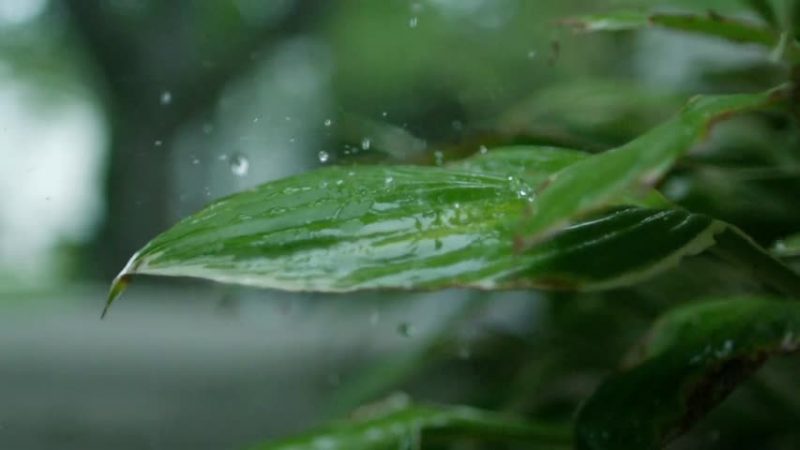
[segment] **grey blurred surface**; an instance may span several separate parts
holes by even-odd
[[[230,289],[208,284],[188,285],[167,286],[133,285],[101,322],[99,316],[105,292],[101,285],[23,299],[0,294],[0,423],[0,449],[233,449],[303,429],[327,419],[320,409],[337,389],[375,357],[400,357],[420,346],[442,321],[456,313],[470,298],[463,291],[434,294],[382,294],[380,300],[347,296],[319,296]],[[528,302],[498,302],[500,317]],[[397,331],[404,322],[414,328],[411,337]]]

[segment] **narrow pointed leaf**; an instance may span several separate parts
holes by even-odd
[[[622,31],[636,30],[644,28],[656,27],[694,33],[721,38],[738,43],[749,43],[762,45],[770,48],[777,46],[780,41],[780,33],[769,27],[720,16],[712,13],[703,15],[697,14],[655,13],[629,12],[617,12],[608,14],[590,15],[567,19],[561,22],[581,32]]]
[[[665,174],[677,159],[707,135],[710,127],[716,122],[731,115],[763,108],[786,96],[786,88],[782,87],[759,94],[746,94],[696,97],[686,105],[680,113],[670,120],[638,138],[620,147],[587,158],[570,165],[550,177],[550,183],[540,194],[534,208],[534,215],[522,225],[522,231],[532,243],[566,224],[576,217],[615,201],[624,193],[636,188],[652,184]]]
[[[321,448],[329,450],[372,450],[406,448],[418,448],[419,444],[430,437],[443,438],[465,438],[511,440],[528,442],[534,444],[562,444],[570,442],[569,432],[565,428],[544,424],[539,424],[508,416],[461,406],[432,406],[410,405],[398,409],[331,425],[323,429],[286,439],[253,446],[249,450],[317,450]]]
[[[217,201],[154,239],[134,256],[112,286],[109,303],[120,293],[132,274],[196,277],[231,283],[295,291],[344,292],[368,289],[433,289],[463,287],[488,289],[537,288],[584,290],[610,288],[634,283],[678,264],[682,258],[702,252],[715,244],[716,236],[728,229],[727,225],[705,216],[681,210],[663,210],[667,202],[652,191],[642,199],[637,195],[622,195],[617,204],[637,206],[618,207],[599,213],[561,231],[521,253],[515,240],[518,222],[538,201],[534,184],[575,160],[586,161],[587,157],[554,149],[514,148],[495,151],[452,167],[330,167],[278,181]]]
[[[576,445],[579,450],[640,450],[659,449],[690,428],[711,409],[724,399],[736,386],[759,368],[770,356],[794,352],[800,347],[800,303],[760,299],[731,299],[683,307],[668,314],[656,323],[639,353],[640,363],[631,369],[613,376],[601,385],[580,411],[576,427]]]
[[[682,258],[707,250],[728,226],[711,218],[681,210],[663,210],[669,203],[652,190],[646,196],[624,192],[616,204],[637,206],[618,207],[596,214],[519,253],[516,224],[538,201],[535,187],[555,171],[591,158],[577,152],[548,148],[502,148],[450,167],[330,167],[270,183],[218,201],[166,231],[134,255],[112,286],[109,303],[122,292],[130,276],[137,274],[194,277],[224,282],[294,291],[344,292],[368,289],[431,289],[465,287],[488,289],[533,288],[585,290],[610,288],[635,283],[678,264]],[[756,245],[741,247],[737,255],[760,254]]]

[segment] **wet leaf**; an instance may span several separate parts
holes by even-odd
[[[714,123],[734,114],[763,108],[786,96],[786,87],[781,87],[759,94],[747,94],[695,97],[675,117],[623,146],[590,157],[569,166],[551,176],[548,185],[540,194],[532,215],[521,228],[528,241],[528,246],[570,222],[574,218],[615,201],[626,192],[653,184],[669,170],[675,161],[706,136]]]
[[[429,438],[468,438],[506,440],[517,440],[537,444],[569,443],[570,439],[568,431],[561,427],[533,423],[521,419],[461,406],[440,407],[436,406],[405,405],[372,414],[368,413],[347,421],[299,436],[254,446],[250,450],[316,450],[322,448],[329,450],[369,450],[406,448],[410,449],[419,448],[420,442]]]
[[[580,152],[553,148],[512,147],[500,149],[443,167],[331,167],[281,180],[217,201],[156,238],[133,257],[111,288],[110,302],[121,293],[132,274],[197,277],[224,282],[295,291],[343,292],[367,289],[434,289],[450,287],[469,287],[486,289],[535,288],[587,290],[617,287],[634,283],[678,264],[681,258],[701,252],[715,245],[717,238],[734,233],[727,224],[681,210],[663,210],[669,203],[653,190],[623,194],[617,204],[639,205],[602,212],[563,230],[521,253],[515,241],[518,220],[539,201],[536,187],[558,170],[592,158]],[[798,277],[743,236],[729,241],[736,243],[728,253],[746,264],[756,261],[762,278],[786,292],[800,293]]]
[[[768,27],[710,13],[704,15],[693,14],[623,12],[584,16],[564,20],[562,23],[582,32],[615,31],[623,31],[634,30],[651,27],[658,27],[716,37],[739,43],[749,43],[761,45],[772,48],[778,45],[780,41],[780,33]]]
[[[457,286],[485,289],[535,288],[584,290],[609,288],[632,284],[678,264],[683,257],[699,253],[714,245],[716,236],[729,227],[708,217],[681,210],[663,210],[668,203],[652,190],[621,195],[617,205],[636,205],[603,211],[561,231],[521,253],[517,242],[517,222],[538,202],[536,184],[572,162],[589,160],[578,152],[549,148],[501,148],[449,167],[393,166],[330,167],[266,184],[215,202],[154,239],[133,257],[112,286],[110,302],[121,293],[131,274],[197,277],[223,282],[293,291],[343,292],[370,289],[438,289]],[[747,244],[739,253],[754,253]]]
[[[579,412],[576,429],[577,448],[584,450],[658,449],[690,428],[756,370],[771,356],[796,351],[800,345],[800,303],[761,299],[730,299],[686,306],[669,313],[655,324],[647,340],[638,351],[638,362],[633,368],[611,377],[601,385]]]

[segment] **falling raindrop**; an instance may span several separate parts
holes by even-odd
[[[319,151],[318,155],[318,159],[321,164],[325,164],[329,161],[330,157],[329,153],[323,150],[324,151]]]
[[[207,123],[203,125],[202,129],[203,133],[207,135],[212,133],[214,128],[212,124],[208,123]]]
[[[161,105],[165,106],[170,104],[172,101],[172,95],[170,91],[163,91],[160,96],[160,101]]]
[[[369,149],[371,145],[371,140],[368,138],[363,138],[361,142],[361,148],[364,150],[369,150]]]
[[[384,181],[386,186],[391,186],[394,182],[394,178],[391,176],[387,176]]]
[[[529,50],[527,54],[527,58],[533,60],[531,59],[535,59],[537,55],[537,52],[534,50]]]
[[[488,153],[488,149],[485,145],[481,145],[479,148],[480,155],[481,154],[486,154]]]
[[[412,17],[409,21],[409,27],[412,28],[416,28],[418,25],[418,17]]]
[[[237,176],[246,176],[249,170],[249,160],[245,156],[241,155],[234,155],[229,158],[229,166],[232,173]]]
[[[397,330],[400,335],[404,337],[411,337],[415,332],[413,325],[407,322],[403,322],[398,325],[398,326]]]
[[[160,140],[156,140],[154,143],[154,146],[159,147],[164,143]]]
[[[325,127],[330,127],[332,125],[333,121],[330,119],[325,119],[324,122],[323,121]]]
[[[386,118],[388,116],[388,112],[387,111],[383,111],[381,114],[382,117]]]
[[[372,312],[369,319],[370,324],[373,326],[377,325],[380,321],[380,312],[376,309],[372,311]]]
[[[439,166],[443,165],[444,161],[444,155],[442,152],[438,150],[434,152],[434,160],[436,165]]]

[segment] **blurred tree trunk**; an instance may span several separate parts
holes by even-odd
[[[230,36],[226,35],[220,52],[197,58],[198,25],[191,23],[191,13],[199,5],[190,1],[157,2],[150,5],[146,16],[126,17],[109,9],[109,2],[100,0],[62,0],[74,28],[97,67],[106,89],[107,113],[111,119],[111,150],[105,188],[107,215],[87,258],[95,275],[108,279],[118,272],[132,253],[170,225],[169,199],[172,170],[169,154],[170,142],[182,125],[194,120],[208,118],[227,83],[269,55],[272,46],[307,29],[331,4],[323,0],[294,2],[291,9],[276,23],[253,28],[242,25]],[[227,2],[219,2],[220,7],[230,7]]]

